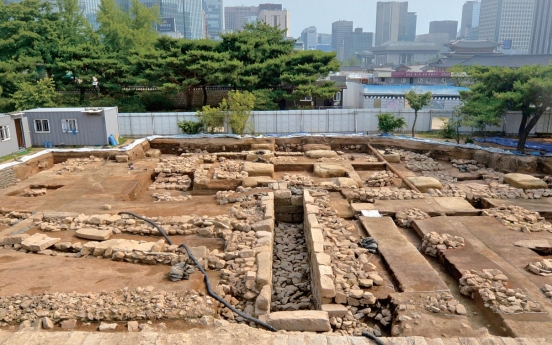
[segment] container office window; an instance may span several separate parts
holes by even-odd
[[[35,133],[49,133],[50,131],[49,119],[35,119],[34,121]]]
[[[65,133],[74,133],[78,132],[78,128],[77,121],[76,119],[62,119],[61,121],[62,127],[62,131]]]
[[[5,141],[10,139],[11,138],[10,135],[9,126],[7,125],[3,125],[5,126],[0,126],[0,141]]]

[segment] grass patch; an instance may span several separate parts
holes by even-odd
[[[124,137],[120,137],[118,138],[119,146],[123,145],[127,142],[129,138]]]
[[[42,149],[36,148],[28,148],[23,150],[1,157],[0,158],[0,163],[2,163],[8,161],[14,160],[14,158],[20,157],[25,155],[40,151]]]

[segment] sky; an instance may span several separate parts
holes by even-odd
[[[291,36],[296,38],[300,36],[302,30],[310,26],[316,26],[318,33],[331,33],[331,23],[340,20],[352,20],[354,28],[361,27],[367,32],[375,32],[376,6],[377,0],[273,0],[269,1],[249,0],[223,0],[223,6],[255,6],[261,3],[281,3],[283,7],[290,11],[290,22]],[[429,33],[429,21],[440,20],[457,20],[460,26],[463,5],[466,0],[409,0],[408,12],[417,12],[417,34]]]

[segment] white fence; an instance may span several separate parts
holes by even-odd
[[[378,133],[376,115],[386,111],[386,109],[327,109],[320,110],[259,111],[252,112],[250,119],[250,126],[255,134],[284,134],[305,132],[306,133]],[[189,112],[185,113],[119,113],[119,131],[121,136],[134,137],[141,137],[153,135],[174,135],[182,133],[177,125],[178,121],[187,120],[197,121],[195,113]],[[453,115],[451,110],[423,110],[419,112],[415,130],[421,132],[440,129],[441,118],[449,118]],[[503,122],[500,126],[488,128],[489,131],[499,131],[508,134],[517,134],[521,116],[517,111],[505,114]],[[552,133],[552,123],[551,114],[544,114],[531,133]],[[402,109],[392,112],[396,115],[404,117],[408,124],[405,132],[409,132],[414,120],[414,111],[410,109]],[[462,132],[470,132],[471,128],[463,127]],[[230,132],[229,126],[225,125],[225,132]]]

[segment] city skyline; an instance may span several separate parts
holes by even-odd
[[[239,6],[256,6],[262,3],[271,2],[281,4],[289,11],[293,17],[290,27],[291,37],[299,37],[304,29],[311,26],[316,26],[318,33],[332,33],[332,23],[341,20],[353,21],[355,27],[362,27],[365,32],[375,32],[376,22],[376,9],[378,0],[347,0],[335,7],[335,2],[327,0],[318,0],[314,2],[282,0],[278,1],[246,0],[224,0],[224,7]],[[429,32],[429,25],[430,21],[447,20],[461,21],[463,6],[466,0],[409,0],[408,12],[417,12],[417,33],[422,34]]]

